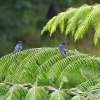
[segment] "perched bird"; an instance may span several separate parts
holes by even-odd
[[[13,54],[15,54],[15,53],[20,51],[22,48],[22,41],[18,41],[17,45],[15,47]]]
[[[64,58],[68,57],[67,56],[66,51],[64,46],[65,44],[63,41],[58,47],[60,51]]]

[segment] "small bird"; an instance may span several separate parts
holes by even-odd
[[[66,58],[67,56],[66,51],[64,46],[65,44],[65,42],[62,42],[58,47],[63,57]]]
[[[17,52],[21,51],[22,47],[22,41],[18,41],[17,45],[15,47],[13,54],[17,53]]]

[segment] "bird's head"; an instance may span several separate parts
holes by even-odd
[[[65,45],[65,42],[60,43],[63,45]]]
[[[24,42],[21,41],[19,41],[17,42],[22,44]]]

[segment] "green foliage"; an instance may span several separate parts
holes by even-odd
[[[25,98],[25,100],[45,100],[47,98],[47,94],[46,90],[42,87],[33,86],[28,92]]]
[[[13,85],[5,95],[3,99],[6,100],[22,100],[23,98],[24,97],[25,97],[26,92],[24,88],[22,86],[18,85],[14,85],[14,87]]]
[[[6,91],[7,92],[9,88],[10,87],[5,85],[5,84],[0,84],[0,96],[5,95]]]
[[[85,100],[87,99],[83,96],[82,96],[79,95],[74,97],[70,100]]]
[[[3,100],[44,100],[71,100],[72,96],[74,98],[73,99],[81,97],[83,98],[84,97],[88,100],[91,98],[99,98],[100,82],[100,77],[99,73],[100,67],[100,58],[93,57],[87,54],[83,54],[75,50],[66,50],[68,57],[64,59],[57,47],[53,48],[49,47],[46,48],[38,48],[30,49],[16,53],[17,54],[10,54],[6,55],[1,58],[0,59],[0,99]]]
[[[84,82],[81,84],[80,84],[74,88],[68,91],[73,91],[82,95],[84,96],[82,97],[86,97],[86,96],[88,97],[84,99],[87,100],[94,100],[92,99],[97,100],[100,99],[99,93],[100,91],[99,92],[100,88],[100,75],[96,75],[96,76],[90,79],[85,82]],[[97,98],[98,98],[99,99],[97,99]]]
[[[64,100],[68,99],[67,95],[62,91],[58,90],[56,90],[56,91],[52,93],[50,99],[48,100]]]
[[[99,37],[100,39],[100,28],[99,30],[100,22],[99,23],[100,15],[100,4],[96,4],[91,6],[85,4],[85,5],[82,6],[78,8],[72,8],[68,9],[64,12],[59,13],[58,15],[54,17],[50,20],[48,22],[44,28],[43,29],[41,33],[42,35],[45,31],[49,31],[50,32],[50,36],[56,31],[57,27],[60,27],[61,31],[61,33],[65,33],[65,35],[69,35],[67,34],[72,33],[74,35],[75,41],[78,39],[82,38],[84,34],[88,31],[89,27],[91,26],[93,27],[95,31],[94,36],[94,44],[96,45],[98,42]]]

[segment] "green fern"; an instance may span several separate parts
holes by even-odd
[[[60,83],[60,88],[62,86],[64,82],[63,81],[67,82],[65,80],[66,78],[67,81],[71,81],[71,77],[73,77],[74,78],[77,74],[78,79],[77,77],[75,80],[79,79],[77,80],[82,82],[85,81],[84,77],[85,79],[85,75],[83,73],[82,75],[80,69],[92,70],[90,71],[94,72],[95,75],[95,71],[98,75],[98,73],[100,69],[99,70],[100,66],[99,68],[100,64],[99,60],[98,60],[94,58],[81,58],[81,59],[76,61],[72,63],[68,66],[67,65],[65,69],[64,70],[64,72],[63,70],[60,76],[58,79],[58,83]],[[78,70],[75,70],[76,69]]]
[[[79,38],[82,38],[83,34],[85,34],[89,27],[95,19],[95,18],[100,16],[100,7],[97,6],[95,5],[95,6],[91,7],[91,11],[88,12],[89,14],[87,15],[88,17],[85,17],[82,23],[80,24],[80,26],[78,27],[78,30],[76,31],[76,33],[75,33],[75,40],[79,39]],[[99,8],[99,9],[98,8]],[[90,13],[89,12],[90,12]]]
[[[70,33],[70,32],[74,33],[76,29],[76,27],[78,23],[79,20],[83,21],[82,20],[86,15],[87,17],[87,15],[91,10],[91,6],[85,5],[81,6],[83,7],[78,8],[78,9],[75,13],[73,17],[70,19],[69,19],[68,23],[68,27],[66,29],[66,35]]]
[[[9,90],[9,86],[7,86],[4,84],[0,84],[0,96],[6,95],[4,94]]]
[[[64,68],[76,60],[78,60],[80,58],[89,57],[87,55],[83,55],[79,54],[77,55],[73,55],[67,58],[63,59],[56,63],[51,67],[49,72],[48,73],[50,77],[50,79],[54,80],[55,78],[58,79],[60,75]]]
[[[25,100],[46,100],[47,96],[48,92],[47,94],[46,90],[42,87],[33,86],[28,92],[25,98]]]
[[[79,85],[75,88],[68,91],[72,91],[78,94],[79,96],[81,93],[81,96],[85,96],[86,97],[87,95],[87,99],[85,97],[85,100],[98,100],[100,99],[100,94],[99,96],[100,88],[100,75],[96,75],[96,76]]]
[[[68,57],[64,59],[57,47],[53,48],[49,47],[45,48],[37,48],[31,49],[16,53],[17,54],[10,54],[3,56],[5,57],[0,58],[0,100],[44,100],[71,100],[71,98],[78,98],[77,94],[81,97],[85,97],[87,100],[95,98],[99,98],[99,97],[100,81],[99,73],[100,67],[100,58],[98,57],[93,57],[87,54],[83,54],[78,51],[74,50],[66,50]],[[88,94],[92,92],[92,94]]]
[[[85,4],[85,5],[82,6],[78,8],[70,8],[68,9],[64,12],[62,12],[60,13],[49,21],[48,22],[41,32],[41,36],[45,31],[49,31],[50,32],[50,36],[56,31],[57,27],[60,27],[61,31],[62,34],[64,31],[65,35],[68,35],[70,33],[74,34],[75,42],[78,39],[82,38],[83,36],[88,30],[90,26],[93,26],[94,30],[95,28],[95,32],[94,36],[93,41],[95,45],[98,43],[98,39],[100,38],[100,31],[99,26],[100,26],[99,22],[100,16],[100,4],[96,4],[91,6]]]
[[[25,89],[20,85],[15,85],[11,87],[5,95],[3,99],[4,100],[21,100],[25,97],[26,93]]]
[[[63,91],[57,90],[56,91],[52,93],[49,100],[65,100],[69,99],[67,95],[63,92]]]

